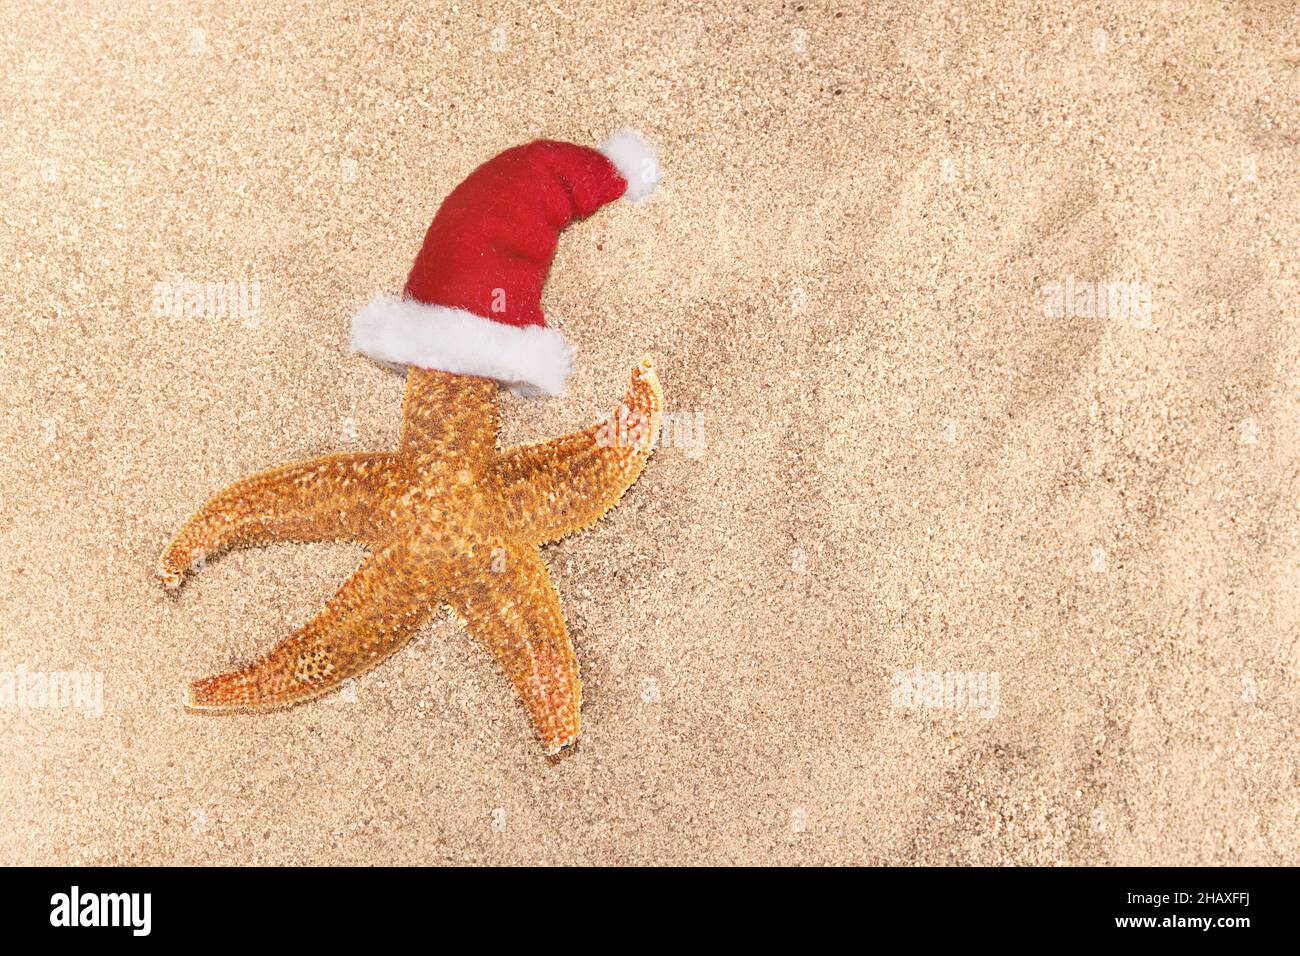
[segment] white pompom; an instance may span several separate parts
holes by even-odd
[[[662,175],[656,151],[635,130],[625,129],[614,134],[601,144],[599,151],[607,157],[629,184],[625,196],[635,202],[646,198],[654,193]]]

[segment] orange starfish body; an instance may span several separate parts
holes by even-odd
[[[160,581],[171,590],[205,557],[235,547],[279,541],[355,540],[370,547],[368,558],[313,619],[252,665],[189,684],[186,705],[200,711],[263,711],[295,704],[324,694],[391,655],[444,604],[450,605],[489,651],[515,687],[549,755],[574,742],[579,731],[581,690],[576,659],[560,605],[538,546],[590,526],[614,506],[639,475],[658,438],[663,394],[650,361],[637,366],[615,430],[606,422],[548,442],[497,451],[498,384],[492,380],[414,368],[409,369],[399,447],[393,452],[336,455],[270,470],[236,483],[213,498],[185,525],[163,554]]]

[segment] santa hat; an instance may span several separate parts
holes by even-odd
[[[597,149],[558,141],[537,141],[507,150],[477,168],[444,201],[432,221],[400,297],[380,295],[352,318],[351,348],[381,362],[497,379],[523,395],[559,395],[572,366],[572,348],[561,332],[548,326],[539,302],[562,229],[622,196],[637,202],[653,193],[660,176],[656,154],[635,131],[618,132]]]

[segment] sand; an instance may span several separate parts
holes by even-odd
[[[365,4],[6,3],[0,106],[3,414],[0,471],[0,863],[821,863],[1298,864],[1297,755],[1300,547],[1300,309],[1297,305],[1297,16],[1289,3],[752,5],[547,3],[514,7]],[[272,715],[214,718],[185,713],[180,688],[268,648],[313,613],[358,562],[359,548],[279,545],[216,559],[170,600],[152,579],[161,547],[206,497],[253,470],[332,451],[390,446],[398,430],[401,377],[346,352],[347,318],[376,291],[397,291],[437,203],[477,162],[539,135],[590,143],[629,123],[661,145],[667,179],[650,204],[610,206],[563,237],[544,305],[581,352],[565,397],[534,403],[503,395],[503,443],[545,438],[585,425],[619,398],[633,362],[653,354],[679,427],[617,510],[594,529],[546,549],[585,676],[584,730],[576,753],[545,760],[506,682],[456,621],[443,616],[344,694]],[[233,284],[235,296],[186,314],[168,304],[185,282]],[[71,672],[81,693],[41,708],[34,686]]]

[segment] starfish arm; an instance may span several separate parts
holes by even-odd
[[[555,754],[575,740],[579,730],[581,691],[577,663],[556,592],[537,548],[527,545],[508,545],[494,551],[491,566],[452,581],[444,594],[454,610],[465,620],[473,634],[489,651],[515,687],[548,754]]]
[[[186,523],[167,548],[162,559],[160,579],[167,589],[178,587],[185,572],[202,559],[234,547],[281,541],[311,541],[344,540],[372,543],[378,534],[387,496],[383,493],[395,474],[395,456],[389,453],[333,455],[269,470],[237,482],[212,498]]]
[[[633,370],[631,385],[623,404],[611,416],[584,430],[550,441],[511,449],[500,456],[498,471],[504,517],[513,532],[534,543],[545,544],[592,525],[616,504],[640,474],[653,449],[659,433],[663,408],[663,393],[652,364],[647,360]]]
[[[260,711],[281,708],[315,698],[337,687],[342,681],[366,671],[396,651],[428,619],[439,604],[420,563],[404,541],[396,541],[372,554],[312,620],[253,664],[238,670],[190,683],[185,704],[191,709],[205,711]]]
[[[499,412],[496,381],[413,367],[408,370],[407,384],[403,405],[403,424],[400,448],[402,453],[415,459],[456,460],[472,466],[488,461],[495,455]]]

